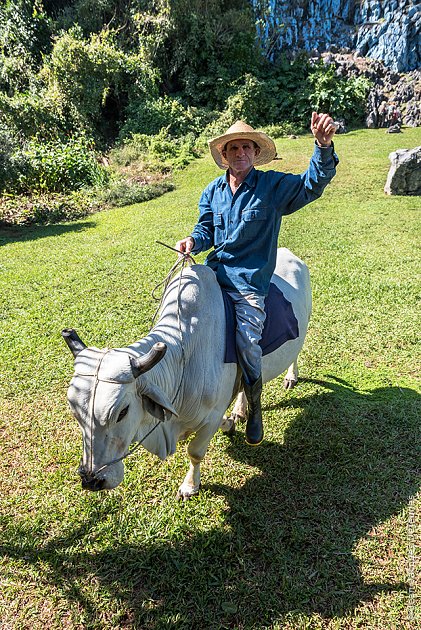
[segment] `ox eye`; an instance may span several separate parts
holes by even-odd
[[[118,423],[119,422],[122,420],[123,420],[127,413],[129,408],[129,406],[125,406],[127,407],[123,408],[121,412],[120,412],[116,422]]]

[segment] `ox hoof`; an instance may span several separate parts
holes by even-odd
[[[201,483],[197,489],[194,489],[184,490],[181,486],[176,495],[177,501],[183,501],[183,502],[187,501],[196,496],[199,494],[201,487]]]
[[[298,381],[297,379],[291,378],[285,378],[283,382],[284,389],[288,390],[292,389],[297,385]]]

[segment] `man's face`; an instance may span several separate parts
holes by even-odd
[[[255,145],[253,141],[246,139],[240,139],[234,140],[228,142],[225,148],[222,152],[223,157],[228,163],[230,170],[235,173],[239,173],[250,170],[253,165],[255,159],[260,153],[260,148]]]

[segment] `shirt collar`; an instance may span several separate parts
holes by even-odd
[[[256,184],[257,174],[256,168],[252,167],[252,168],[245,179],[243,183],[245,182],[249,188],[254,188]],[[220,177],[220,180],[218,184],[221,188],[225,189],[228,184],[228,170],[227,170],[224,175]]]

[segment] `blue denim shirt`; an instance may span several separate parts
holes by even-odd
[[[316,145],[308,168],[302,175],[296,175],[273,171],[261,171],[253,168],[233,195],[226,174],[219,177],[209,184],[202,194],[199,204],[200,217],[191,234],[195,241],[193,255],[214,247],[207,257],[205,264],[211,267],[216,273],[219,284],[224,288],[242,293],[256,293],[260,295],[267,295],[270,281],[276,262],[277,242],[282,216],[291,214],[321,196],[324,189],[334,176],[338,159],[332,147],[320,148]]]

